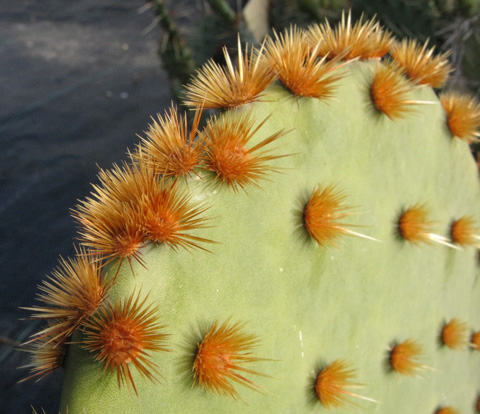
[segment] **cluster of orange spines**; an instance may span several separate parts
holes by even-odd
[[[198,345],[193,366],[193,372],[194,382],[204,389],[215,394],[229,395],[236,399],[239,394],[230,380],[260,392],[264,389],[243,375],[245,374],[264,376],[266,375],[245,367],[245,365],[258,361],[262,361],[266,359],[256,357],[251,354],[252,350],[260,344],[257,336],[244,332],[244,323],[232,323],[228,320],[220,325],[216,320]]]
[[[390,362],[392,369],[400,374],[408,376],[414,375],[422,366],[418,359],[418,358],[422,356],[423,352],[420,346],[415,340],[408,339],[398,344],[394,345],[390,353]]]
[[[336,360],[321,370],[316,377],[314,387],[315,393],[320,403],[326,408],[339,407],[351,402],[350,398],[352,397],[377,402],[371,399],[351,392],[348,388],[358,388],[360,385],[352,381],[355,377],[355,370],[351,368],[350,364],[343,360]]]
[[[452,222],[451,231],[451,237],[453,242],[461,246],[478,245],[480,242],[479,230],[476,226],[475,219],[471,216],[464,216]]]
[[[412,86],[404,77],[402,70],[391,60],[383,64],[378,64],[371,86],[370,91],[372,101],[376,109],[392,119],[396,119],[401,118],[414,109],[410,106],[416,102],[408,98],[409,93],[413,91]]]
[[[84,348],[95,353],[95,359],[103,363],[105,372],[116,373],[118,386],[126,385],[133,388],[138,394],[130,368],[131,364],[146,379],[156,382],[159,374],[156,364],[152,362],[149,352],[155,351],[169,351],[164,344],[168,335],[163,332],[164,326],[159,323],[158,306],[147,305],[148,296],[141,300],[139,295],[134,292],[128,298],[113,305],[109,303],[103,307],[90,319],[85,324],[85,337],[80,345]]]
[[[189,248],[202,248],[197,242],[210,242],[205,239],[191,235],[188,231],[205,227],[207,220],[200,215],[207,209],[203,205],[194,204],[187,195],[180,192],[174,181],[158,180],[145,161],[131,165],[125,163],[121,169],[118,165],[111,171],[102,170],[99,174],[101,185],[95,187],[94,198],[88,198],[79,205],[73,215],[81,225],[80,242],[101,258],[109,260],[127,258],[131,264],[132,257],[141,262],[139,250],[147,241],[166,244],[174,248],[180,247]]]
[[[41,292],[37,298],[43,305],[23,308],[34,312],[31,317],[32,319],[45,320],[49,322],[47,327],[33,335],[33,339],[28,342],[35,342],[39,339],[60,343],[72,335],[74,331],[86,321],[102,305],[112,284],[102,279],[100,265],[86,256],[84,250],[80,249],[75,258],[66,260],[60,257],[60,265],[54,270],[52,275],[39,286]]]
[[[441,339],[443,344],[449,348],[453,350],[458,350],[462,349],[467,345],[468,339],[468,326],[466,323],[454,318],[444,325],[441,334]]]
[[[341,57],[336,57],[329,61],[326,58],[318,59],[317,46],[312,48],[306,38],[305,33],[296,27],[291,26],[289,31],[280,34],[274,33],[275,39],[268,38],[266,46],[266,55],[271,64],[276,75],[285,86],[296,96],[311,97],[322,99],[330,98],[333,94],[335,88],[335,84],[341,77],[341,75],[332,73],[341,66],[337,64]]]
[[[261,94],[275,79],[275,75],[266,61],[261,48],[258,52],[252,47],[249,53],[247,45],[243,54],[239,38],[238,41],[238,68],[234,68],[226,47],[224,53],[227,67],[223,68],[210,59],[197,73],[191,84],[186,87],[186,105],[208,108],[231,108],[257,100]]]
[[[338,239],[343,235],[349,235],[370,238],[346,228],[348,227],[354,227],[354,225],[339,221],[354,214],[349,212],[352,208],[345,204],[346,196],[344,192],[338,189],[333,185],[318,185],[312,192],[303,212],[303,219],[305,228],[311,237],[321,246],[338,246]]]
[[[439,97],[442,105],[447,115],[447,123],[450,130],[453,135],[468,142],[477,142],[480,136],[480,104],[475,97],[457,92],[446,92],[439,95]]]
[[[190,132],[188,131],[187,118],[186,116],[179,115],[176,107],[172,106],[169,111],[165,113],[164,117],[158,116],[158,119],[153,121],[146,133],[146,137],[141,139],[137,153],[133,156],[138,162],[147,164],[151,171],[157,176],[164,178],[172,178],[176,179],[189,176],[195,173],[195,169],[203,163],[203,143],[197,133],[202,111],[197,108]]]
[[[388,53],[393,43],[393,38],[391,33],[383,30],[377,22],[373,19],[364,22],[362,17],[352,26],[351,12],[349,12],[347,18],[343,12],[341,20],[333,30],[328,21],[323,24],[318,24],[309,28],[308,37],[312,46],[319,45],[317,50],[318,56],[330,58],[339,57],[343,60],[361,59],[362,60],[380,58]]]
[[[433,55],[435,47],[427,49],[428,41],[421,47],[416,40],[404,39],[393,47],[390,54],[397,65],[401,67],[409,79],[418,84],[430,86],[434,88],[439,88],[445,83],[452,69],[448,60],[449,52],[435,56]]]
[[[30,354],[30,360],[28,364],[21,367],[30,369],[30,375],[19,382],[21,382],[29,380],[34,378],[38,381],[42,379],[54,371],[62,366],[66,350],[66,337],[53,334],[46,334],[48,335],[43,335],[30,342],[23,350]]]
[[[430,243],[431,241],[430,235],[433,227],[434,222],[429,219],[429,212],[428,207],[424,204],[417,204],[403,211],[398,224],[399,234],[406,240],[414,244],[425,243]]]
[[[283,130],[271,135],[250,148],[247,148],[247,144],[264,124],[268,118],[255,126],[255,119],[251,113],[245,113],[239,116],[233,116],[229,112],[219,118],[214,117],[209,120],[204,132],[204,138],[207,143],[205,155],[205,168],[214,172],[218,181],[236,191],[240,188],[245,190],[247,185],[258,185],[259,180],[265,178],[265,174],[270,171],[278,171],[275,167],[267,165],[271,161],[284,156],[281,155],[273,155],[270,149],[264,149],[268,145],[275,141],[284,134]]]

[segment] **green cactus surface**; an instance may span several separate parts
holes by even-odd
[[[480,388],[480,353],[472,350],[453,350],[441,343],[442,327],[453,318],[466,322],[471,330],[480,328],[480,294],[478,252],[474,247],[456,249],[439,243],[412,243],[400,237],[398,224],[402,213],[412,206],[426,204],[433,232],[448,239],[454,219],[471,215],[478,223],[480,195],[478,172],[466,142],[452,136],[448,128],[445,112],[431,87],[417,88],[409,99],[431,103],[416,106],[404,119],[392,120],[374,108],[369,91],[378,62],[350,62],[340,69],[342,77],[329,100],[296,97],[279,84],[269,87],[260,101],[230,111],[228,117],[250,113],[258,124],[267,119],[246,147],[253,146],[283,128],[286,133],[270,144],[272,155],[289,155],[269,161],[270,172],[254,185],[235,191],[215,179],[211,172],[202,172],[178,183],[195,203],[207,207],[208,227],[191,233],[217,243],[201,245],[210,251],[147,244],[140,252],[145,265],[123,263],[109,296],[112,301],[130,296],[134,290],[159,306],[158,318],[164,329],[168,351],[151,354],[161,376],[156,384],[131,371],[139,394],[117,385],[117,377],[104,370],[88,351],[76,344],[84,334],[77,332],[66,356],[66,375],[61,412],[78,413],[304,413],[331,411],[320,403],[315,392],[315,380],[322,368],[341,359],[355,372],[352,382],[360,386],[348,391],[374,401],[347,395],[339,413],[430,413],[447,404],[462,413],[473,413]],[[258,359],[245,366],[263,376],[242,373],[259,387],[248,388],[232,381],[238,396],[218,395],[202,388],[193,378],[192,365],[199,343],[215,321],[244,324],[241,330],[258,338],[258,344],[249,351]],[[332,186],[343,192],[350,214],[341,220],[345,227],[377,240],[341,234],[334,246],[317,244],[304,228],[304,208],[313,190],[319,186]],[[405,376],[391,369],[389,357],[393,344],[413,339],[422,349],[415,375]],[[108,277],[115,276],[117,267],[111,264]]]
[[[480,136],[480,105],[472,98],[454,93],[436,94],[451,70],[444,54],[435,58],[425,45],[397,43],[373,21],[355,23],[344,14],[336,30],[326,24],[306,32],[295,28],[267,40],[260,50],[240,48],[236,67],[228,56],[226,70],[209,61],[186,88],[186,103],[196,109],[192,127],[174,107],[152,124],[130,156],[130,161],[101,172],[90,196],[72,210],[79,227],[80,248],[74,261],[64,260],[42,287],[32,317],[48,322],[28,343],[32,357],[30,378],[42,377],[63,365],[66,371],[60,413],[176,413],[293,413],[472,414],[479,412],[480,384],[480,343],[479,172],[468,145]],[[201,113],[210,108],[224,108],[200,127]]]

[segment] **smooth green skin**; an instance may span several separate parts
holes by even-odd
[[[263,102],[248,105],[259,122],[271,115],[254,140],[260,140],[282,128],[293,130],[273,144],[276,154],[293,154],[270,163],[283,169],[278,173],[272,173],[259,185],[238,193],[208,180],[192,180],[187,184],[194,200],[205,201],[213,227],[194,233],[220,243],[206,246],[212,253],[148,246],[142,254],[148,270],[134,264],[135,278],[124,264],[111,296],[113,300],[139,289],[160,305],[159,321],[167,325],[169,353],[161,352],[152,355],[164,378],[156,385],[133,373],[140,396],[124,388],[118,389],[115,376],[102,374],[102,366],[93,361],[93,355],[72,344],[68,352],[61,412],[78,413],[300,413],[322,412],[403,414],[408,413],[433,413],[438,406],[451,405],[464,414],[472,413],[480,388],[480,352],[471,350],[453,351],[441,345],[438,339],[443,323],[455,317],[467,322],[473,331],[480,329],[480,293],[478,251],[473,248],[456,250],[440,245],[413,245],[397,237],[396,226],[401,210],[419,202],[428,204],[439,234],[448,235],[451,221],[464,215],[473,215],[478,222],[480,197],[478,173],[466,143],[450,135],[440,103],[417,106],[415,112],[395,122],[373,109],[368,89],[376,63],[350,63],[333,99],[326,101],[294,97],[280,86],[271,87]],[[229,319],[248,323],[245,330],[260,337],[261,345],[253,351],[257,356],[276,360],[256,362],[249,367],[273,377],[248,377],[268,390],[265,395],[236,384],[241,399],[214,395],[192,385],[191,358],[202,335],[215,319],[221,322]],[[336,184],[346,192],[348,203],[359,213],[344,220],[364,227],[354,229],[382,241],[378,242],[343,236],[339,248],[321,247],[307,237],[302,225],[302,209],[310,192],[318,183]],[[357,381],[366,387],[351,390],[382,403],[353,399],[354,404],[331,410],[321,406],[312,391],[319,365],[345,358],[357,371]],[[422,362],[429,367],[414,377],[404,377],[387,369],[387,357],[390,344],[409,338],[419,341],[425,352]],[[425,86],[414,93],[414,99],[438,102],[433,91]]]

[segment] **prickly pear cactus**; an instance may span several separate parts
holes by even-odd
[[[187,88],[186,100],[197,112],[192,128],[174,107],[152,124],[128,162],[101,172],[91,194],[72,211],[80,224],[78,257],[63,261],[43,287],[32,316],[49,322],[31,341],[32,377],[40,377],[63,364],[66,370],[61,413],[301,413],[322,412],[411,413],[478,412],[480,380],[480,296],[478,247],[480,190],[478,170],[468,147],[478,134],[480,107],[473,99],[452,93],[435,94],[451,70],[444,56],[433,56],[433,50],[413,42],[397,42],[373,21],[353,23],[345,17],[336,29],[324,23],[303,31],[293,28],[266,41],[261,50],[240,50],[237,68],[228,57],[226,69],[209,62]],[[199,124],[202,109],[226,108],[200,129]]]

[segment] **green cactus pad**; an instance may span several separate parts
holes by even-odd
[[[145,268],[133,260],[133,272],[125,260],[109,295],[112,302],[138,292],[159,306],[159,320],[169,335],[166,345],[170,352],[150,353],[162,376],[157,384],[147,380],[131,369],[139,395],[125,387],[118,388],[116,374],[111,374],[77,343],[83,334],[77,331],[68,350],[61,413],[82,413],[288,413],[337,412],[342,413],[433,414],[439,406],[452,406],[464,414],[473,414],[480,389],[480,352],[468,349],[453,351],[440,342],[442,326],[454,317],[467,323],[472,331],[480,328],[480,291],[478,250],[473,247],[456,249],[437,243],[415,245],[399,237],[398,222],[403,210],[420,203],[428,206],[429,218],[435,222],[433,233],[449,238],[451,222],[463,216],[472,216],[479,223],[480,189],[478,171],[466,142],[453,137],[447,128],[446,115],[433,90],[425,86],[415,90],[410,99],[435,103],[417,105],[402,119],[393,121],[373,107],[369,90],[377,62],[353,62],[340,69],[344,75],[330,100],[296,97],[279,85],[270,86],[259,102],[243,106],[238,112],[252,111],[258,125],[268,117],[247,148],[284,129],[288,132],[269,145],[274,155],[289,155],[267,163],[277,171],[266,174],[264,179],[237,192],[213,180],[210,172],[180,182],[194,203],[205,203],[210,227],[190,234],[218,242],[205,246],[210,252],[149,244],[142,251]],[[191,369],[198,344],[214,322],[222,323],[229,319],[233,323],[244,323],[244,331],[259,338],[259,345],[250,351],[260,359],[245,366],[266,376],[242,374],[263,389],[259,392],[232,381],[239,398],[208,392],[195,383]],[[336,247],[318,245],[308,234],[303,225],[303,210],[311,193],[319,185],[334,185],[345,194],[352,215],[342,219],[345,227],[380,241],[342,235]],[[315,379],[322,366],[344,359],[356,373],[353,381],[363,387],[348,390],[379,403],[347,396],[348,401],[338,409],[325,408],[314,393]],[[388,358],[391,345],[409,339],[417,341],[424,353],[418,358],[422,365],[415,376],[404,376],[389,369]],[[117,271],[113,265],[108,276],[113,277]]]

